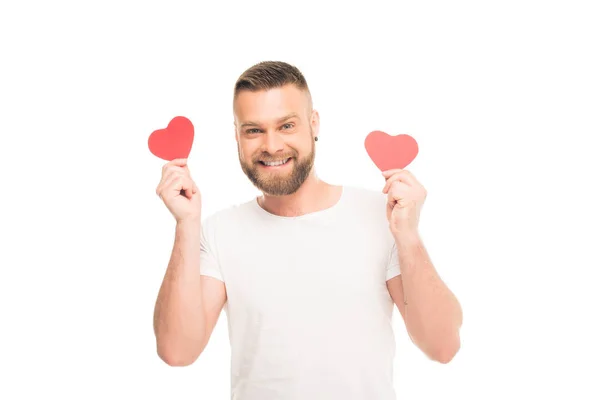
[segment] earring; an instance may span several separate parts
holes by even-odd
[[[317,141],[318,141],[318,137],[315,137],[314,140]]]

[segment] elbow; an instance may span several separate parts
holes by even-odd
[[[450,363],[458,352],[458,349],[443,349],[431,356],[432,360],[442,364],[446,364]]]
[[[183,367],[192,365],[196,361],[200,355],[202,351],[201,350],[179,349],[169,348],[166,346],[160,346],[160,344],[157,348],[157,353],[160,359],[166,364],[173,367]]]
[[[172,367],[183,367],[192,365],[198,357],[182,357],[175,355],[167,354],[163,354],[159,353],[159,356],[163,362]]]
[[[448,364],[453,360],[460,349],[460,340],[457,336],[454,340],[448,341],[442,345],[436,347],[435,350],[431,351],[429,357],[434,361],[438,362],[442,364]]]
[[[450,334],[440,334],[425,336],[416,336],[409,333],[410,337],[412,341],[424,354],[430,360],[443,364],[448,364],[453,360],[461,347],[460,338],[458,332]]]

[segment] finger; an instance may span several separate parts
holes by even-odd
[[[390,207],[394,207],[397,202],[402,198],[402,194],[401,193],[400,195],[398,190],[389,190],[387,194],[387,202]],[[396,181],[395,180],[395,184],[393,184],[391,188],[396,189],[397,184],[400,182]]]
[[[189,168],[188,170],[187,166],[181,166],[171,165],[166,167],[165,167],[163,171],[163,175],[167,175],[170,171],[178,171],[182,173],[189,174]]]
[[[187,158],[177,158],[179,159],[174,159],[164,164],[162,168],[162,176],[160,181],[156,188],[156,192],[158,196],[162,198],[162,193],[172,185],[175,177],[180,176],[188,176],[189,178],[190,173],[187,162]]]
[[[393,175],[392,175],[386,179],[386,182],[382,190],[383,193],[387,193],[391,184],[391,183],[395,181],[398,174],[397,173]]]
[[[187,165],[187,159],[185,158],[176,158],[163,165],[163,169],[167,168],[171,166],[176,166],[183,167]]]
[[[158,185],[157,184],[156,193],[160,196],[162,195],[161,194],[169,184],[172,180],[174,176],[176,176],[178,171],[170,169],[164,172]]]
[[[194,194],[193,189],[194,185],[193,181],[189,176],[183,175],[174,175],[171,179],[170,183],[165,189],[170,192],[175,192],[178,194],[182,194],[189,199],[191,199],[193,194]]]
[[[411,172],[407,170],[394,170],[392,171],[397,171],[391,176],[396,175],[398,175],[397,179],[408,184],[412,186],[417,186],[420,184],[419,183]],[[389,176],[388,174],[388,178],[389,180]]]
[[[172,167],[178,167],[182,168],[183,167],[187,167],[187,159],[183,158],[178,158],[180,159],[175,159],[168,162],[163,165],[162,170],[162,174],[164,175],[166,171]]]
[[[391,170],[386,170],[382,171],[382,175],[385,175],[383,176],[388,177],[396,173],[403,171],[403,169],[389,169]]]
[[[419,186],[420,184],[414,175],[410,171],[406,170],[404,170],[404,173],[402,177],[402,180],[412,186]]]
[[[182,167],[172,167],[166,171],[165,176],[165,180],[169,179],[172,175],[178,175],[182,176],[189,175]]]
[[[402,204],[406,202],[407,200],[411,198],[411,188],[405,184],[398,181],[395,181],[392,185],[387,195],[387,201],[389,206],[393,207],[396,203]]]
[[[178,166],[169,166],[163,173],[163,175],[159,184],[164,184],[164,182],[169,181],[172,176],[174,175],[189,176],[189,171],[187,171],[183,168]]]
[[[184,176],[180,182],[181,182],[181,186],[179,190],[179,191],[183,190],[186,198],[191,199],[193,194],[193,190],[194,184],[190,177]]]
[[[403,173],[401,172],[399,172],[387,178],[386,183],[383,190],[383,193],[387,193],[387,192],[389,189],[391,184],[396,181],[400,181],[402,182],[403,177],[402,179]]]
[[[410,196],[414,191],[414,189],[410,186],[400,181],[396,181],[392,182],[389,188],[387,193],[390,194],[398,195],[406,197]]]
[[[404,199],[413,197],[412,191],[411,187],[396,180],[391,186],[387,192],[388,200],[394,199],[396,200],[400,199]]]
[[[162,198],[165,194],[169,194],[173,191],[174,191],[177,186],[182,186],[176,181],[183,178],[183,176],[178,174],[171,174],[163,183],[160,187],[159,192],[159,196]]]
[[[172,180],[175,175],[174,173],[166,173],[161,179],[161,180],[157,186],[156,192],[160,197],[162,192],[163,193],[165,189],[172,181]]]
[[[173,181],[173,177],[181,175],[176,172],[178,171],[168,171],[162,178],[156,190],[158,195],[160,196],[160,193],[164,191],[167,186]]]

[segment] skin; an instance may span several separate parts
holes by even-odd
[[[261,207],[274,214],[284,216],[294,216],[312,212],[329,207],[336,203],[341,195],[342,188],[322,181],[314,170],[315,148],[314,138],[319,135],[319,113],[312,109],[310,95],[292,85],[287,85],[280,88],[256,92],[245,91],[240,93],[234,103],[234,116],[235,136],[241,168],[249,179],[263,194],[258,200]],[[270,168],[261,164],[260,160],[272,161],[290,158],[290,160],[284,167]]]
[[[460,330],[463,318],[460,302],[442,280],[433,265],[420,236],[418,228],[420,213],[427,195],[425,188],[409,171],[397,169],[382,172],[386,182],[382,191],[387,194],[387,203],[386,210],[391,232],[397,246],[401,270],[401,275],[391,279],[387,283],[388,289],[403,318],[411,340],[419,348],[431,359],[445,364],[451,361],[460,349]]]
[[[297,216],[331,207],[340,199],[342,188],[325,182],[318,177],[314,169],[315,149],[315,138],[319,133],[319,113],[313,109],[309,93],[298,89],[292,84],[266,91],[240,92],[234,103],[234,125],[240,165],[247,177],[263,194],[257,200],[260,206],[272,214],[283,216]],[[196,245],[200,229],[200,194],[189,174],[186,160],[172,160],[163,169],[163,177],[156,191],[175,216],[177,224],[172,256],[158,297],[155,312],[155,330],[159,355],[168,365],[179,366],[190,365],[201,354],[208,342],[227,298],[224,282],[205,276],[200,276],[198,270],[199,256]],[[405,170],[383,171],[384,184],[382,192],[387,194],[387,216],[396,245],[401,266],[401,275],[386,282],[391,297],[401,313],[411,340],[431,359],[443,363],[450,362],[460,347],[459,330],[462,324],[462,311],[457,299],[439,277],[425,249],[418,230],[419,216],[427,192],[411,173]],[[261,161],[289,160],[286,165],[275,167],[264,166]],[[184,190],[185,196],[179,196],[179,190]]]

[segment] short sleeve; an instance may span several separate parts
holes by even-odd
[[[392,247],[390,251],[388,264],[386,268],[386,281],[391,279],[401,274],[397,247],[395,241],[392,242]]]
[[[222,281],[224,281],[215,251],[215,237],[210,220],[205,220],[202,224],[200,242],[200,274],[203,275],[212,277]]]

